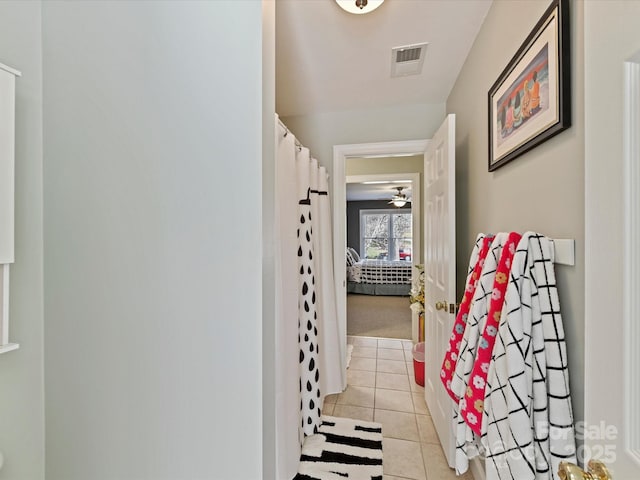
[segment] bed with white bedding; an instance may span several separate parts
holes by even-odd
[[[411,287],[412,270],[412,266],[411,262],[405,261],[394,261],[371,259],[360,259],[352,248],[347,250],[347,293],[354,293],[376,295],[408,295]]]

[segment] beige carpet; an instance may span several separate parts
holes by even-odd
[[[411,339],[411,314],[408,297],[398,296],[382,296],[351,294],[347,295],[347,334],[355,336],[365,336],[389,338]]]

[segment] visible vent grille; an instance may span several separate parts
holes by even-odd
[[[423,43],[417,44],[396,47],[392,49],[391,66],[391,76],[395,77],[420,74],[424,63],[427,43]]]
[[[414,61],[419,60],[421,55],[422,47],[417,47],[419,48],[414,48],[404,49],[396,51],[396,62],[399,63],[410,61]]]

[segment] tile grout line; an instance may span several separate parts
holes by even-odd
[[[424,474],[426,480],[429,480],[430,476],[428,475],[424,449],[432,444],[423,441],[420,428],[418,421],[418,414],[416,405],[422,393],[419,389],[413,390],[413,377],[410,370],[412,359],[407,360],[406,352],[403,345],[402,351],[404,362],[404,370],[409,386],[408,392],[411,399],[413,419],[418,436],[418,440],[415,442],[418,446],[420,451],[420,456],[416,456],[416,460],[420,457]],[[377,377],[379,365],[379,349],[384,347],[380,345],[380,339],[376,339],[376,349],[373,388],[374,392],[373,405],[373,411],[374,421],[376,421],[376,411],[378,408],[376,401],[376,396],[377,390],[381,388],[377,381]],[[410,477],[398,476],[394,477],[405,480],[417,480]],[[428,411],[419,414],[430,418]],[[400,392],[404,390],[391,388],[385,389]],[[380,373],[394,374],[394,372],[382,372]],[[413,440],[404,439],[408,442]],[[398,437],[399,441],[403,439]]]

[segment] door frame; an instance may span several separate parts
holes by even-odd
[[[424,155],[429,139],[417,140],[337,145],[333,146],[333,180],[332,184],[333,204],[333,241],[334,269],[339,336],[344,357],[342,364],[346,366],[346,274],[344,255],[346,247],[346,160],[350,157],[365,157],[374,158],[416,155]],[[346,388],[346,373],[345,377],[343,388]]]
[[[640,363],[640,353],[636,347],[640,342],[640,328],[637,321],[640,314],[640,300],[636,294],[637,290],[640,285],[640,257],[637,252],[637,246],[640,239],[640,196],[638,189],[640,182],[640,172],[638,165],[640,158],[640,144],[637,132],[640,128],[640,99],[638,95],[640,88],[640,50],[629,61],[625,62],[623,110],[624,114],[623,131],[624,206],[623,289],[623,329],[625,342],[623,360],[624,370],[623,382],[628,388],[624,393],[624,420],[627,425],[624,442],[626,456],[640,466],[640,416],[637,409],[637,403],[640,399],[640,381],[638,377],[638,367]]]
[[[585,144],[585,338],[584,351],[598,354],[585,354],[584,405],[584,427],[603,425],[606,429],[603,433],[584,435],[584,447],[577,460],[586,462],[600,453],[601,460],[624,476],[626,468],[640,468],[640,417],[637,412],[640,384],[637,377],[640,355],[636,347],[640,341],[640,328],[636,321],[640,312],[640,302],[636,294],[640,281],[640,256],[637,252],[637,243],[640,238],[640,212],[639,205],[640,170],[637,163],[640,158],[640,143],[637,132],[640,127],[640,50],[622,64],[622,95],[612,106],[614,114],[621,114],[614,126],[621,130],[621,134],[605,144],[614,161],[604,164],[594,142]],[[623,188],[621,194],[611,196],[611,178],[620,179]],[[595,121],[586,121],[585,138],[593,131],[600,131]],[[614,318],[618,328],[611,328],[611,322],[602,322],[602,318]],[[611,348],[615,345],[614,354],[602,353],[603,346]],[[618,255],[601,255],[603,251],[617,252]],[[607,175],[613,164],[615,178]],[[612,222],[611,211],[617,212]],[[610,434],[609,427],[616,427]],[[616,368],[622,364],[622,372]]]

